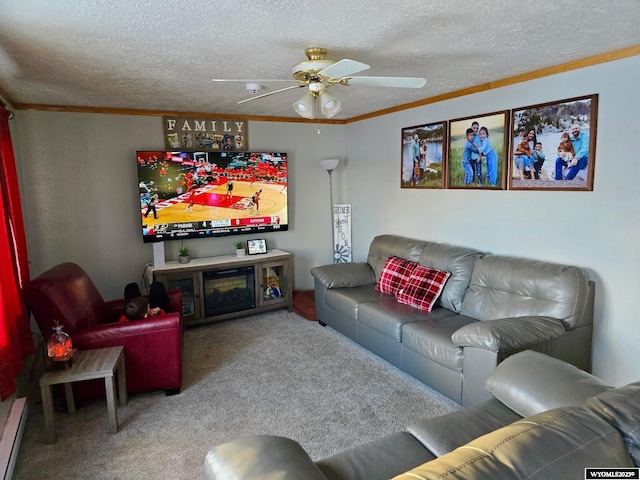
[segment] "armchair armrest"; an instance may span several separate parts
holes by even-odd
[[[170,313],[127,322],[96,325],[74,332],[71,336],[74,347],[84,350],[116,346],[124,346],[127,375],[127,389],[129,393],[154,390],[179,388],[182,384],[182,361],[184,324],[180,313]]]
[[[565,329],[561,321],[553,318],[540,316],[531,316],[529,317],[512,317],[493,320],[478,321],[464,326],[452,334],[453,343],[460,347],[475,347],[496,352],[507,352],[546,342],[564,335]]]
[[[97,343],[105,343],[101,346],[113,346],[106,344],[115,341],[114,345],[123,345],[119,341],[124,338],[181,329],[182,320],[180,314],[176,313],[169,313],[164,315],[160,315],[122,323],[118,322],[93,326],[73,333],[72,336],[73,345],[80,348],[88,344],[93,345]]]
[[[205,480],[225,479],[230,480],[266,480],[276,478],[280,480],[327,480],[302,447],[296,442],[288,438],[266,435],[240,438],[215,447],[206,454],[204,465]]]
[[[359,263],[343,263],[312,267],[311,272],[312,276],[320,282],[327,289],[335,288],[354,287],[364,286],[376,283],[377,279],[371,266],[365,262]]]

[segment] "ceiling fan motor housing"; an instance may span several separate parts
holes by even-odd
[[[294,79],[305,82],[310,80],[317,79],[316,74],[325,68],[335,63],[336,61],[325,59],[326,49],[317,47],[311,47],[304,51],[308,59],[307,61],[300,62],[293,67],[292,71]]]

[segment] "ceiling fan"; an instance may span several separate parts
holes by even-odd
[[[307,88],[305,94],[293,104],[294,110],[304,118],[314,119],[318,108],[325,117],[330,118],[337,114],[342,108],[341,96],[345,96],[338,90],[331,87],[359,85],[381,87],[422,88],[426,83],[425,78],[401,77],[352,76],[371,67],[367,64],[349,59],[343,59],[336,62],[325,58],[326,48],[314,47],[304,50],[308,60],[297,63],[292,69],[293,79],[288,80],[280,79],[275,80],[235,79],[212,79],[216,82],[236,81],[249,82],[247,89],[252,93],[257,93],[261,88],[260,82],[271,82],[275,81],[296,82],[294,85],[245,99],[238,102],[239,104],[255,100],[282,92],[298,88]]]

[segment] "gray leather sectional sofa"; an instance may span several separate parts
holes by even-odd
[[[444,416],[418,421],[402,432],[395,433],[320,461],[313,462],[300,445],[292,439],[267,435],[240,438],[213,448],[205,457],[204,474],[206,480],[378,480],[393,478],[397,480],[436,479],[512,480],[517,479],[543,480],[597,478],[585,476],[587,468],[637,468],[640,464],[640,382],[614,389],[599,379],[565,362],[534,351],[524,351],[503,361],[488,378],[486,387],[492,396],[489,400]]]
[[[488,254],[467,248],[391,235],[383,235],[373,238],[366,262],[336,264],[314,267],[311,271],[314,278],[317,318],[399,368],[466,407],[490,398],[484,387],[486,379],[499,363],[509,356],[524,350],[535,350],[568,362],[590,372],[594,286],[582,268],[527,259]],[[426,312],[397,302],[395,297],[377,292],[375,286],[386,261],[390,255],[417,262],[422,265],[451,273],[433,310]]]

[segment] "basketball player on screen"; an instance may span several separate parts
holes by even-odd
[[[251,205],[255,206],[256,214],[259,214],[259,206],[260,194],[262,193],[262,189],[257,192],[251,197]]]

